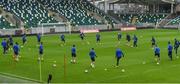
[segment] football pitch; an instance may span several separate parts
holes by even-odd
[[[174,44],[174,38],[180,39],[180,31],[176,30],[166,30],[158,29],[160,30],[147,29],[142,30],[131,31],[122,32],[122,37],[121,41],[118,41],[117,38],[118,31],[112,32],[101,32],[101,43],[96,43],[95,33],[89,34],[85,34],[85,40],[83,41],[80,39],[79,34],[65,34],[66,40],[66,44],[62,45],[63,44],[60,40],[60,34],[50,35],[46,35],[42,37],[42,41],[44,46],[44,60],[40,63],[37,61],[39,53],[38,48],[36,36],[27,36],[27,42],[24,46],[20,48],[20,54],[21,58],[17,63],[12,60],[13,52],[11,49],[6,55],[2,55],[2,46],[0,49],[1,53],[0,54],[0,73],[7,74],[14,77],[35,81],[47,82],[48,74],[52,74],[52,82],[55,83],[120,83],[176,83],[180,83],[180,59],[176,58],[174,51],[173,52],[173,62],[168,58],[167,45],[169,40],[173,46]],[[154,51],[151,46],[151,40],[152,36],[154,36],[158,45],[161,50],[161,61],[159,65],[157,65],[154,59]],[[138,47],[134,48],[126,45],[126,34],[129,33],[132,39],[134,33],[138,38]],[[116,63],[115,55],[115,51],[117,48],[121,48],[125,55],[125,57],[121,59],[119,68],[114,67]],[[94,48],[97,55],[96,61],[94,69],[90,67],[91,59],[90,61],[89,52],[91,48]],[[71,48],[74,43],[77,49],[77,63],[73,64],[70,62],[71,58]],[[21,37],[14,37],[14,42],[18,42],[21,46],[22,44]],[[57,65],[56,67],[53,67],[53,63]],[[88,70],[87,74],[84,70]],[[131,39],[131,46],[133,42]],[[179,50],[178,55],[180,56]],[[0,41],[2,41],[2,37]]]

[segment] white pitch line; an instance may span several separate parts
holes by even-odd
[[[39,82],[39,80],[29,78],[21,76],[19,76],[12,74],[0,72],[0,74],[8,77],[8,76],[13,78],[13,77],[18,79],[22,79],[23,81],[23,79],[29,81],[35,82]]]

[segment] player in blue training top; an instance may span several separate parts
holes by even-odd
[[[120,33],[118,33],[118,41],[120,41],[122,37],[122,34]]]
[[[138,39],[136,35],[134,35],[133,39],[134,43],[133,41],[133,47],[137,47],[137,43]]]
[[[13,39],[11,35],[8,36],[8,37],[10,48],[11,51],[14,43],[13,40]]]
[[[26,34],[24,33],[22,37],[23,46],[26,42],[28,40],[26,38]]]
[[[63,34],[62,33],[60,37],[62,42],[65,43],[65,35]]]
[[[101,37],[99,33],[97,33],[96,36],[96,42],[100,42],[101,38],[100,40]]]
[[[94,68],[95,68],[95,57],[97,57],[95,52],[94,49],[95,48],[92,48],[89,53],[89,55],[91,59],[91,67]]]
[[[39,32],[37,35],[37,42],[40,43],[41,41],[41,34]]]
[[[43,60],[43,55],[44,51],[43,44],[44,43],[40,42],[39,50],[39,54],[38,61],[43,61],[44,59]]]
[[[118,48],[116,51],[116,57],[117,61],[116,66],[117,68],[119,66],[119,62],[122,57],[124,57],[124,55],[122,51],[120,51],[122,50]]]
[[[76,63],[76,48],[74,44],[71,49],[72,58],[71,63]]]
[[[152,48],[155,47],[156,43],[156,41],[154,37],[153,36],[151,40],[152,44]]]
[[[171,61],[172,61],[172,53],[173,47],[169,41],[168,44],[168,55]]]
[[[19,53],[20,49],[18,44],[17,41],[13,47],[14,53],[14,59],[17,63],[19,60]]]
[[[85,35],[82,31],[80,34],[81,41],[82,40],[84,40]]]
[[[155,59],[157,62],[158,65],[160,61],[160,49],[156,44],[154,50],[155,55]]]
[[[177,53],[178,54],[177,52],[179,47],[179,42],[175,37],[174,47],[175,53],[178,59]]]
[[[130,45],[131,37],[128,33],[126,36],[127,44],[129,47]]]
[[[1,43],[1,44],[3,48],[3,54],[6,54],[7,47],[7,43],[5,38]]]

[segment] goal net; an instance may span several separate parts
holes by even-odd
[[[50,33],[66,32],[71,32],[71,28],[70,24],[66,23],[43,23],[39,24],[37,28],[31,28],[32,35],[33,34],[41,33],[42,35]]]

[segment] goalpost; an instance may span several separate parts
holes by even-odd
[[[65,32],[69,32],[70,35],[71,33],[71,25],[68,21],[67,23],[60,22],[58,23],[42,23],[37,26],[39,27],[34,29],[36,30],[33,32],[37,33],[41,33],[42,35],[42,36],[47,33],[52,33]]]

